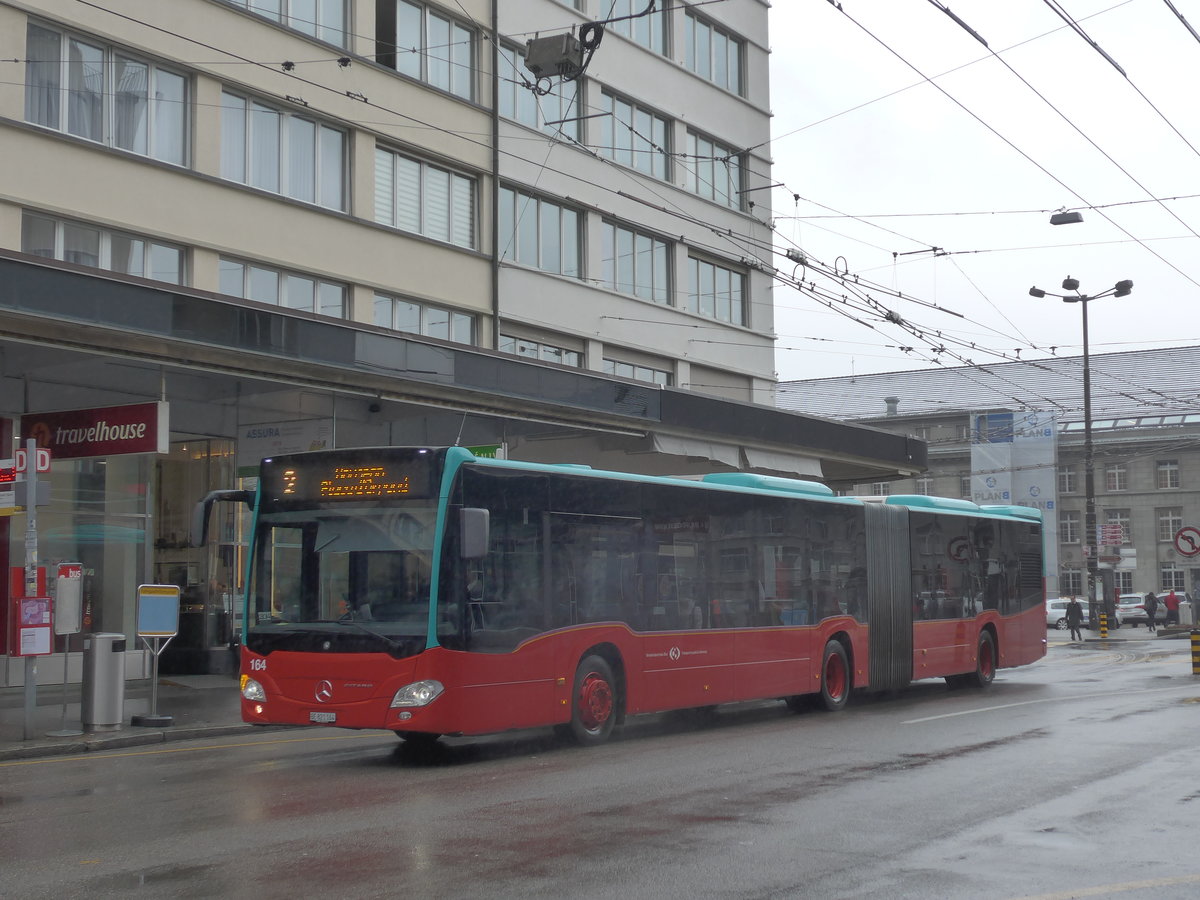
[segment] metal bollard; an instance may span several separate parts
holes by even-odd
[[[1100,613],[1098,617],[1100,626],[1100,636],[1103,640],[1108,637],[1107,613]]]
[[[1191,630],[1190,637],[1192,661],[1192,675],[1200,675],[1200,630]]]

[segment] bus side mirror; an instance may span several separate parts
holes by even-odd
[[[481,508],[461,508],[460,513],[460,556],[464,559],[478,559],[487,555],[489,543],[489,531],[490,525],[489,510]]]
[[[201,547],[207,543],[208,525],[211,509],[215,502],[243,502],[249,507],[253,506],[254,493],[245,490],[225,489],[212,491],[196,504],[193,510],[192,520],[189,535],[189,544],[193,547]]]

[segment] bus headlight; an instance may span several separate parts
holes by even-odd
[[[251,701],[265,701],[266,697],[265,692],[261,684],[244,673],[241,677],[241,693],[244,698]]]
[[[437,698],[444,690],[444,686],[436,680],[424,680],[409,684],[399,689],[394,696],[390,704],[390,708],[422,707],[427,705]]]

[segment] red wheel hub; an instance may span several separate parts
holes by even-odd
[[[580,687],[578,705],[581,724],[589,731],[598,731],[607,721],[613,713],[613,692],[608,682],[599,674],[592,672],[585,676]]]
[[[825,689],[828,695],[835,699],[841,698],[847,690],[847,672],[844,660],[838,653],[832,653],[827,660],[825,667]]]

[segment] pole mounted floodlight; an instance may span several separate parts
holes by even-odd
[[[1091,622],[1098,622],[1098,606],[1102,601],[1110,622],[1114,619],[1114,604],[1112,597],[1097,598],[1096,589],[1098,574],[1098,542],[1094,471],[1094,448],[1092,432],[1091,395],[1088,317],[1087,305],[1090,301],[1111,296],[1124,297],[1132,293],[1133,280],[1118,281],[1111,290],[1090,296],[1079,293],[1079,280],[1068,276],[1062,283],[1063,291],[1073,291],[1074,295],[1057,294],[1043,290],[1035,286],[1030,288],[1029,295],[1036,298],[1055,297],[1069,303],[1080,302],[1082,315],[1083,350],[1084,433],[1085,501],[1085,533],[1086,563],[1088,575],[1088,592]]]

